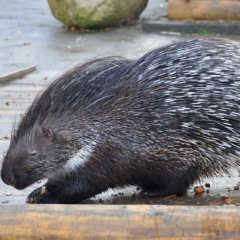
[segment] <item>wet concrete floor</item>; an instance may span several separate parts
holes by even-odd
[[[0,17],[0,57],[1,61],[0,68],[0,76],[10,73],[33,64],[37,66],[37,70],[23,78],[0,85],[0,163],[9,144],[9,139],[13,124],[27,108],[37,94],[54,79],[59,72],[61,72],[77,63],[83,62],[88,59],[111,55],[119,55],[133,59],[138,57],[150,50],[173,42],[193,37],[189,35],[167,35],[156,33],[148,33],[141,31],[141,24],[96,32],[90,32],[71,31],[53,18],[49,9],[46,1],[16,0],[12,0],[11,2],[5,1],[1,4],[2,9]],[[155,199],[141,198],[137,197],[138,190],[134,187],[123,189],[112,190],[97,196],[93,199],[85,202],[98,203],[130,204],[138,203],[157,204],[218,205],[231,204],[238,205],[240,202],[240,191],[233,188],[238,185],[239,179],[239,173],[235,170],[233,175],[220,178],[209,179],[197,184],[204,185],[209,182],[211,187],[205,189],[209,191],[201,195],[195,196],[193,188],[189,189],[188,195],[182,198],[178,198],[174,196],[162,199]],[[0,180],[0,204],[24,204],[26,197],[38,184],[31,186],[25,190],[19,191],[11,187],[6,185]],[[159,15],[166,13],[166,1],[150,0],[147,8],[141,16],[145,18],[159,18]],[[227,36],[228,38],[239,39],[239,37],[233,36]]]

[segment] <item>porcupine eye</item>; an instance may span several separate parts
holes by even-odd
[[[36,156],[37,155],[37,151],[32,151],[30,154],[30,156]]]

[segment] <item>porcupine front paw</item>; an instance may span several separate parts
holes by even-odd
[[[31,192],[27,198],[26,202],[28,203],[41,204],[60,203],[59,199],[55,193],[53,192],[52,192],[44,186],[43,186],[36,189],[32,192]]]

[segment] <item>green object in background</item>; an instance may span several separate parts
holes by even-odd
[[[199,32],[200,35],[208,35],[212,33],[206,29],[200,29]]]
[[[132,19],[138,18],[141,13],[145,8],[147,4],[148,0],[110,0],[52,0],[48,0],[49,5],[51,10],[54,17],[65,24],[69,26],[76,26],[81,28],[90,29],[98,29],[116,26],[127,22]]]

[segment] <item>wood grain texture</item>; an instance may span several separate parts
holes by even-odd
[[[204,207],[182,206],[139,205],[37,205],[25,205],[21,206],[15,205],[10,206],[0,206],[0,239],[121,239],[125,238],[132,239],[221,239],[240,239],[240,207]]]
[[[202,1],[196,0],[168,0],[168,18],[181,20],[184,19],[207,20],[240,20],[240,0],[201,0]]]

